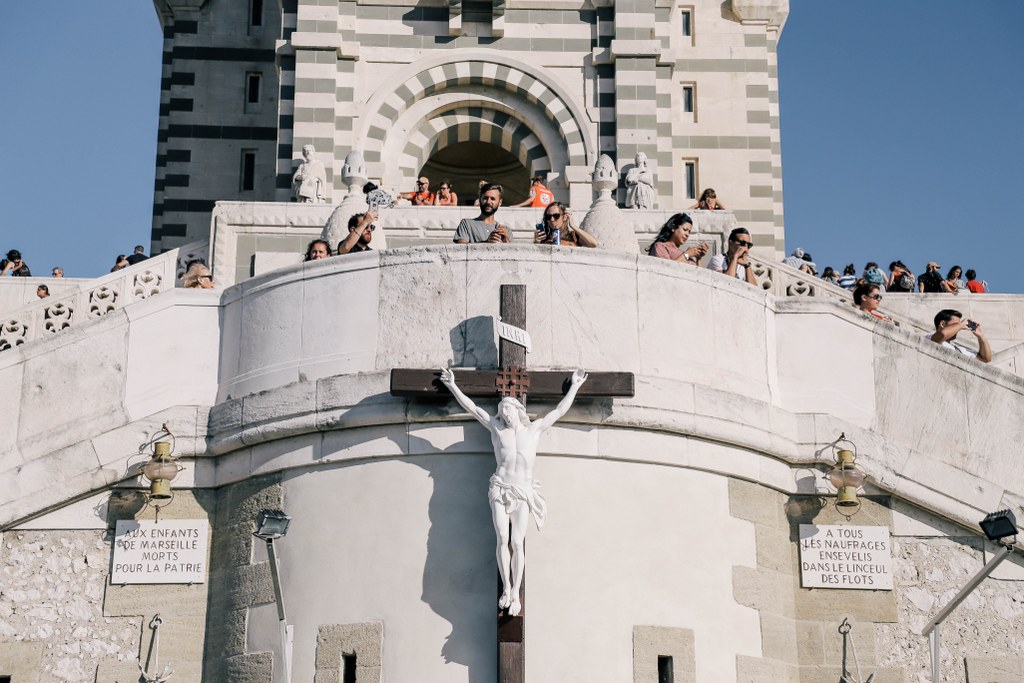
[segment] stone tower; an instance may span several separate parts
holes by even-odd
[[[714,187],[740,223],[750,229],[763,256],[782,253],[783,223],[776,45],[788,12],[788,0],[696,0],[683,4],[659,0],[532,2],[372,2],[299,0],[230,2],[223,0],[156,0],[165,38],[153,228],[154,251],[167,249],[208,235],[211,209],[217,200],[292,201],[291,181],[304,145],[312,144],[328,170],[328,202],[337,204],[344,192],[339,170],[349,150],[364,153],[369,179],[391,189],[409,190],[418,175],[450,179],[465,203],[471,203],[479,178],[505,183],[511,201],[523,196],[532,176],[543,176],[558,198],[581,208],[591,203],[590,174],[600,154],[608,154],[620,175],[617,202],[624,205],[624,178],[639,152],[645,153],[656,176],[656,209],[686,209],[705,187]]]

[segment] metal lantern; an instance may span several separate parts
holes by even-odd
[[[865,473],[856,463],[856,455],[854,451],[844,448],[836,451],[836,462],[828,472],[829,480],[837,490],[836,506],[842,512],[852,514],[859,508],[858,490],[863,487],[865,479]]]
[[[164,441],[159,441],[154,444],[153,456],[142,468],[142,474],[151,482],[150,495],[150,500],[167,500],[172,498],[171,482],[175,479],[179,471],[177,462],[171,455],[171,443]]]

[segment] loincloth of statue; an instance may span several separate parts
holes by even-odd
[[[507,514],[511,514],[523,504],[527,505],[538,529],[542,528],[546,520],[547,508],[546,500],[538,490],[541,485],[537,480],[527,487],[504,482],[496,473],[489,479],[488,498],[489,503],[501,503],[504,507]]]

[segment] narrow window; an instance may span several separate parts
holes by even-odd
[[[690,113],[694,112],[694,85],[682,85],[682,108],[683,112]]]
[[[240,186],[242,191],[251,191],[255,189],[255,180],[256,150],[242,150],[241,163],[241,182]]]
[[[249,22],[251,27],[259,27],[263,25],[263,0],[251,0],[250,9],[250,17]]]
[[[356,666],[357,658],[355,654],[346,654],[342,656],[343,672],[342,683],[356,683]]]
[[[674,683],[673,668],[673,660],[672,656],[664,656],[658,655],[658,683]]]
[[[684,182],[686,193],[686,198],[691,199],[696,199],[697,177],[697,164],[696,160],[684,160]]]
[[[684,37],[692,38],[692,9],[688,8],[681,9],[681,35]]]
[[[247,104],[257,104],[260,102],[261,76],[260,72],[248,72],[246,76],[246,100]]]

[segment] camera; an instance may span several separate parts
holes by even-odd
[[[970,330],[972,331],[976,329],[978,327],[978,323],[972,320],[968,320],[966,323],[966,327]]]

